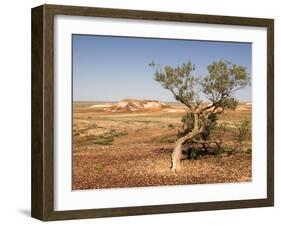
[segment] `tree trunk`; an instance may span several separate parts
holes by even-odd
[[[189,141],[191,141],[194,137],[195,136],[202,132],[202,128],[199,129],[198,120],[198,115],[197,113],[193,113],[194,115],[194,127],[192,131],[183,137],[179,138],[176,143],[175,147],[172,154],[172,164],[171,169],[173,172],[178,171],[180,170],[181,166],[181,160],[185,157],[182,153],[183,145]]]
[[[188,134],[188,135],[181,138],[177,141],[174,149],[172,155],[172,164],[171,169],[173,172],[178,171],[181,169],[181,160],[185,158],[186,156],[182,154],[183,145],[193,138],[194,136],[192,132]]]
[[[172,164],[171,169],[173,172],[178,171],[180,170],[181,166],[181,161],[183,158],[184,157],[182,153],[182,148],[183,144],[181,140],[177,141],[174,149],[172,155]]]

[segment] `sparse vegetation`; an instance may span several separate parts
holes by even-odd
[[[189,148],[187,151],[187,159],[192,160],[197,160],[199,157],[200,156],[204,155],[203,154],[203,153],[202,149],[194,148]]]
[[[251,136],[251,130],[252,126],[251,125],[251,121],[249,120],[245,120],[240,123],[241,124],[236,124],[237,132],[236,138],[239,143],[241,143],[247,139],[249,139]]]
[[[252,154],[252,148],[247,148],[247,154]]]
[[[219,116],[226,110],[235,110],[238,104],[238,102],[233,95],[236,91],[250,85],[250,78],[246,67],[223,60],[211,63],[207,68],[208,74],[202,77],[200,77],[193,75],[196,66],[189,62],[176,67],[168,66],[168,65],[163,68],[153,62],[149,65],[154,68],[154,79],[161,84],[163,88],[168,90],[173,94],[176,101],[178,101],[187,107],[188,111],[186,119],[184,121],[185,126],[184,130],[180,135],[176,143],[172,156],[172,171],[180,171],[183,152],[183,145],[195,143],[204,144],[208,146],[212,143],[214,143],[221,149],[218,142],[211,137],[210,134]],[[204,97],[209,101],[209,105],[204,105],[203,102]]]
[[[176,127],[172,124],[169,124],[168,127],[170,129],[174,129]]]
[[[178,137],[169,135],[167,136],[157,137],[157,138],[153,140],[153,142],[161,144],[166,143],[173,143],[178,139],[176,138]]]
[[[246,102],[251,96],[251,57],[252,47],[251,43],[215,42],[192,40],[166,40],[118,37],[88,36],[77,38],[73,35],[73,69],[72,138],[72,190],[93,189],[180,185],[249,182],[252,178],[252,155],[256,154],[252,147],[251,131],[252,103]],[[154,59],[166,65],[160,65],[152,61],[148,66],[146,59]],[[193,56],[197,65],[185,60]],[[71,136],[68,131],[65,136]],[[172,199],[174,194],[169,194]],[[124,50],[120,55],[120,49]],[[229,50],[235,49],[235,53]],[[93,43],[97,45],[95,49]]]
[[[128,134],[127,132],[117,132],[115,129],[111,129],[110,131],[93,139],[93,144],[106,145],[112,145],[113,142],[115,137],[124,136]]]
[[[98,111],[97,112],[89,111],[87,105],[78,108],[74,107],[73,140],[73,185],[74,189],[125,187],[156,185],[209,183],[247,181],[251,179],[251,142],[249,138],[242,142],[245,151],[241,152],[237,151],[237,140],[236,136],[238,131],[235,125],[241,125],[242,121],[241,118],[249,119],[251,116],[251,106],[247,107],[247,110],[240,111],[238,106],[237,110],[224,113],[217,122],[210,136],[214,139],[223,140],[223,150],[217,150],[215,144],[208,148],[207,152],[199,145],[195,143],[188,153],[188,146],[184,149],[186,158],[193,161],[182,161],[182,171],[176,174],[171,173],[169,169],[170,163],[170,156],[177,138],[177,130],[183,130],[183,126],[182,117],[186,116],[183,105],[175,105],[171,106],[175,111],[170,113],[165,111],[142,113],[110,113]],[[220,154],[222,158],[215,156]]]

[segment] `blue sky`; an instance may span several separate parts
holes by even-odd
[[[148,66],[152,60],[162,66],[168,65],[175,66],[179,65],[190,60],[195,66],[194,75],[203,76],[207,74],[207,66],[213,62],[222,59],[231,61],[233,63],[246,66],[251,76],[252,61],[251,60],[252,52],[250,43],[244,43],[222,42],[166,39],[140,38],[116,37],[88,35],[73,35],[73,101],[118,101],[126,98],[147,99],[151,99],[165,101],[174,101],[173,95],[169,91],[162,88],[160,84],[153,80],[153,69]],[[251,101],[251,86],[237,92],[235,96],[240,100],[247,101]]]

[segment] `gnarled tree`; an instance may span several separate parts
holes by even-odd
[[[219,142],[215,140],[203,139],[208,130],[214,121],[214,119],[226,109],[235,109],[238,103],[238,102],[233,96],[234,92],[250,85],[250,77],[246,67],[234,64],[227,61],[221,60],[217,62],[214,62],[207,67],[209,74],[203,77],[195,76],[191,73],[195,70],[195,66],[191,62],[185,63],[180,66],[175,67],[167,66],[163,68],[153,62],[149,65],[155,69],[154,75],[154,79],[173,94],[175,99],[185,105],[188,109],[188,114],[192,114],[193,127],[190,131],[179,138],[176,142],[174,150],[172,154],[172,171],[180,170],[181,164],[181,160],[185,157],[182,153],[184,145],[190,143],[196,143],[204,145],[209,145],[212,143],[216,145],[220,148]]]

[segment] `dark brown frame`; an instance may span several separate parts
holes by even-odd
[[[120,9],[98,8],[54,5],[42,5],[32,9],[32,171],[32,188],[31,213],[32,217],[45,221],[57,220],[108,217],[181,212],[211,210],[243,208],[273,206],[274,204],[274,19],[268,19],[206,15],[160,12],[128,10]],[[267,199],[260,199],[195,203],[186,203],[163,205],[96,209],[84,210],[54,211],[54,201],[53,180],[54,176],[53,163],[53,127],[54,123],[53,114],[54,109],[53,102],[54,89],[53,82],[53,40],[54,16],[56,15],[89,16],[164,21],[190,22],[199,23],[263,27],[267,28]]]

